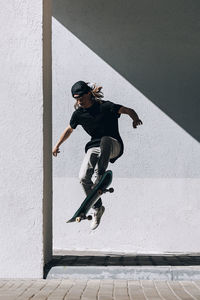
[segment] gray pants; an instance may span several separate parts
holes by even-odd
[[[111,137],[107,136],[105,136],[101,138],[100,147],[95,147],[88,149],[87,153],[86,153],[82,164],[80,170],[79,175],[79,179],[82,186],[87,196],[90,192],[91,192],[93,184],[92,177],[94,173],[95,177],[99,176],[97,175],[102,175],[106,170],[110,159],[114,158],[119,155],[121,147],[120,143],[115,139]],[[93,208],[99,208],[102,204],[102,202],[100,198],[95,204]]]

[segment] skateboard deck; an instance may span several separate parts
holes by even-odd
[[[90,209],[97,201],[101,196],[103,193],[110,192],[110,193],[114,192],[114,189],[112,188],[107,189],[110,184],[111,184],[112,180],[112,172],[113,171],[109,170],[107,171],[106,171],[99,182],[94,188],[91,192],[85,199],[82,203],[78,210],[75,213],[73,217],[66,222],[67,223],[75,222],[79,222],[82,220],[86,219],[91,220],[93,216],[89,215],[87,217],[87,214]]]

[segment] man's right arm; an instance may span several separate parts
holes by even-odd
[[[63,133],[60,138],[56,145],[54,147],[52,153],[55,156],[57,156],[58,152],[59,154],[60,152],[59,148],[62,143],[67,139],[68,139],[72,132],[73,132],[73,128],[69,125],[68,126]]]

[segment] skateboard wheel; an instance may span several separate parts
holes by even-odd
[[[109,188],[109,192],[112,193],[114,192],[114,189],[113,188]]]
[[[99,190],[97,191],[98,195],[102,195],[103,194],[102,190]]]
[[[88,215],[87,219],[90,220],[92,220],[92,216],[90,215]]]
[[[76,222],[80,222],[81,221],[81,217],[77,217],[76,220]]]

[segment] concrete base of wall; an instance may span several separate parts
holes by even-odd
[[[82,252],[76,251],[60,251],[55,253],[55,255],[50,263],[46,265],[45,272],[45,276],[49,279],[61,278],[72,279],[115,279],[138,280],[200,280],[200,256],[198,253],[178,254],[152,255],[141,255],[117,253],[86,251]]]
[[[112,279],[135,280],[174,280],[179,281],[188,280],[186,281],[200,280],[200,267],[166,267],[154,266],[148,267],[144,266],[136,267],[129,266],[123,267],[118,266],[118,267],[69,267],[53,267],[48,274],[47,279],[60,279],[58,278],[67,279],[88,279],[86,280],[95,279]]]

